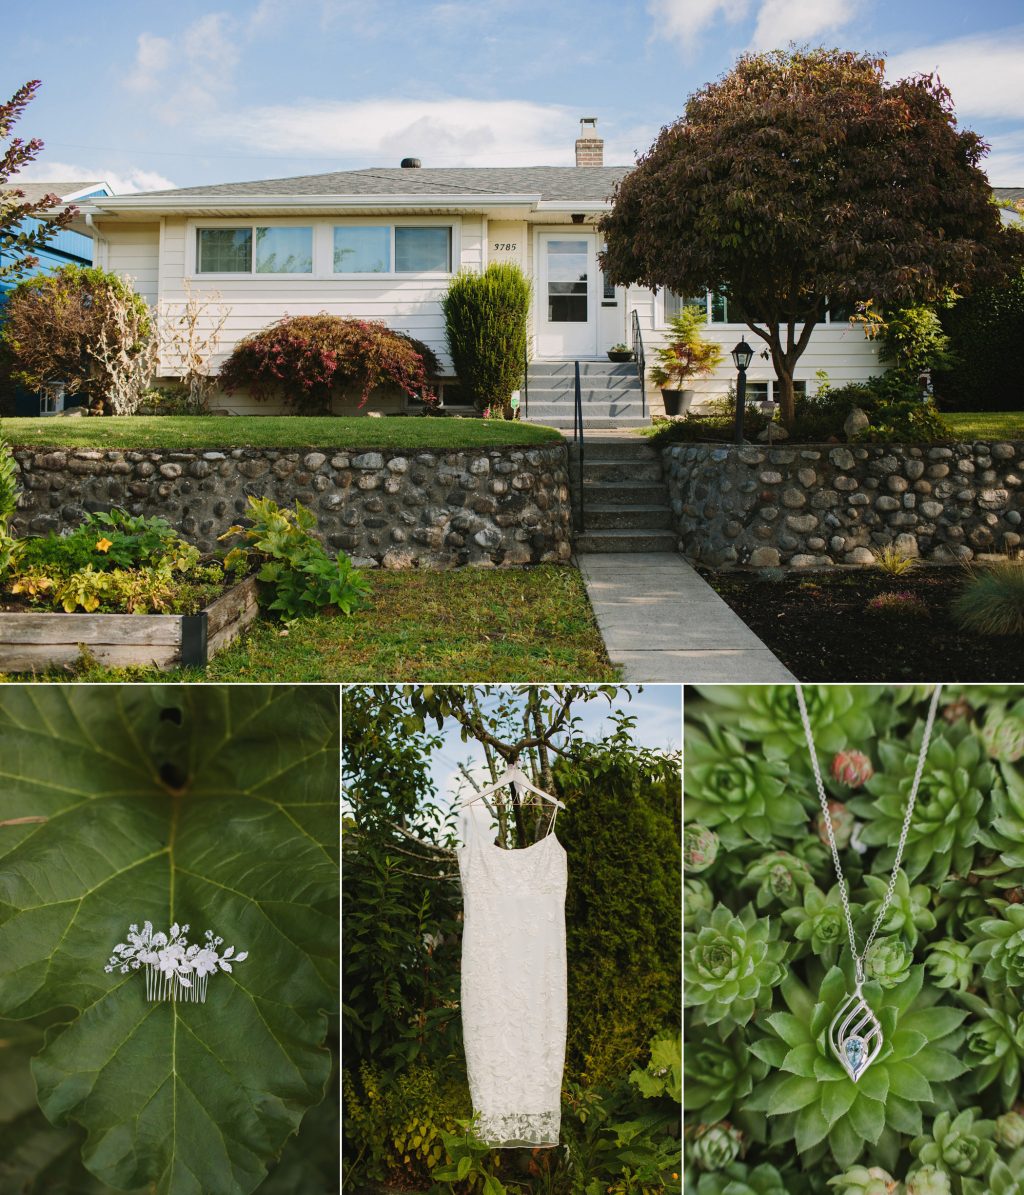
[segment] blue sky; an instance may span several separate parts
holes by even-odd
[[[54,0],[47,4],[11,6],[0,42],[0,89],[7,95],[28,78],[41,77],[45,87],[18,130],[45,139],[47,149],[25,178],[108,178],[118,191],[320,172],[365,166],[397,165],[403,155],[419,156],[425,165],[569,164],[580,115],[598,116],[608,164],[630,163],[682,109],[688,92],[725,71],[743,49],[800,43],[840,45],[888,55],[893,77],[937,68],[953,93],[962,123],[979,131],[994,147],[988,170],[993,184],[1024,185],[1024,10],[1018,0],[644,0],[517,0],[226,0],[178,0],[173,4]]]

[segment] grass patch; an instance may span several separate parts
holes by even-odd
[[[4,436],[15,446],[75,448],[115,448],[216,449],[240,447],[374,449],[387,448],[438,450],[508,446],[528,446],[561,441],[562,435],[555,429],[523,422],[459,418],[396,417],[392,418],[273,416],[131,416],[125,417],[11,418],[0,421]]]
[[[280,624],[260,619],[244,636],[212,660],[205,672],[193,669],[167,673],[146,669],[104,669],[90,665],[72,676],[40,675],[39,680],[116,681],[301,682],[474,681],[539,682],[616,680],[618,672],[609,662],[578,570],[567,566],[545,565],[523,570],[374,571],[367,574],[373,588],[366,607],[349,618],[324,614],[298,620],[284,637]]]
[[[943,417],[952,427],[960,440],[969,441],[979,440],[983,441],[1024,440],[1024,413],[1017,411],[999,411],[997,412],[943,412]]]

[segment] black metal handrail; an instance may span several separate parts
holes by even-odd
[[[573,442],[577,457],[577,468],[579,503],[578,530],[582,534],[585,530],[584,513],[583,468],[584,464],[584,428],[580,368],[578,359],[575,363],[574,411]]]
[[[635,308],[631,313],[632,319],[632,345],[641,388],[642,417],[646,417],[645,395],[646,391],[646,374],[644,350],[639,315]]]

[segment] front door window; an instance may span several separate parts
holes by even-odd
[[[587,242],[579,239],[571,240],[552,239],[547,241],[548,319],[550,323],[586,323],[589,315],[588,276],[589,255]]]

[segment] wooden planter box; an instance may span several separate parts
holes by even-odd
[[[196,615],[90,613],[44,613],[0,612],[0,672],[41,671],[51,667],[72,664],[79,659],[81,645],[104,666],[201,666],[232,641],[258,614],[256,577],[250,577],[232,587]]]

